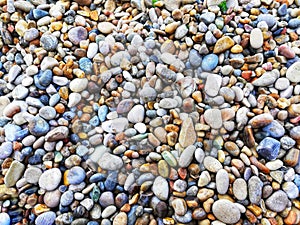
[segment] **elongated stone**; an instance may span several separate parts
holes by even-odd
[[[182,147],[186,147],[195,143],[196,139],[196,133],[195,131],[193,122],[191,118],[189,117],[183,121],[183,125],[182,125],[178,140]]]

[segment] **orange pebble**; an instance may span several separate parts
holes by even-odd
[[[65,107],[62,103],[58,103],[54,108],[55,108],[56,112],[61,114],[65,112]]]

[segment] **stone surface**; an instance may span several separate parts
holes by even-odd
[[[241,214],[239,209],[238,208],[238,207],[228,200],[222,199],[223,200],[218,200],[212,204],[212,211],[215,217],[222,222],[228,224],[232,224],[238,222],[240,218]]]
[[[275,212],[279,212],[283,211],[286,207],[288,203],[288,198],[286,194],[286,193],[281,190],[274,192],[265,202],[267,207],[271,210]]]
[[[4,182],[7,187],[11,187],[15,185],[16,183],[21,177],[22,176],[25,169],[25,165],[18,161],[14,160],[10,166],[4,178]]]
[[[152,188],[153,193],[160,199],[163,200],[167,200],[169,195],[169,188],[168,183],[166,179],[160,176],[159,176],[155,178]]]
[[[193,144],[196,140],[196,135],[193,122],[191,118],[187,117],[184,121],[180,131],[178,140],[182,147],[184,147],[184,148]]]
[[[57,188],[61,181],[62,176],[61,172],[58,168],[54,168],[52,169],[46,170],[40,177],[38,182],[40,187],[48,191],[52,191]]]
[[[123,162],[121,158],[117,156],[111,154],[107,152],[105,153],[104,153],[102,157],[99,159],[98,163],[101,168],[107,170],[116,170],[120,169],[123,165]]]

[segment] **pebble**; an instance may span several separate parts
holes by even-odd
[[[216,187],[219,194],[225,194],[227,192],[229,185],[229,177],[227,171],[223,169],[221,169],[217,172],[216,177]]]
[[[87,30],[83,27],[79,26],[77,27],[71,28],[68,33],[68,37],[71,42],[75,45],[77,45],[82,41],[87,39]]]
[[[196,147],[192,145],[191,145],[187,147],[181,154],[178,162],[180,167],[188,167],[191,163],[192,162],[194,153],[196,149]]]
[[[220,199],[213,203],[212,207],[212,211],[215,217],[219,220],[224,223],[229,224],[237,223],[239,220],[241,216],[241,214],[239,208],[233,203],[228,200],[224,199]]]
[[[218,39],[218,40],[215,45],[213,51],[214,54],[219,54],[229,49],[234,46],[234,41],[228,36],[223,36],[222,38]]]
[[[186,25],[184,24],[183,24],[178,27],[177,28],[175,32],[175,38],[177,39],[181,39],[188,33],[188,29]]]
[[[273,160],[276,159],[279,153],[280,147],[280,142],[273,138],[267,137],[261,141],[257,147],[257,151],[260,155],[269,160]]]
[[[183,122],[183,124],[180,131],[179,135],[178,140],[182,147],[184,147],[184,148],[191,145],[195,143],[196,139],[196,133],[194,128],[194,124],[193,123],[192,118],[188,117]]]
[[[204,119],[207,124],[212,128],[215,129],[219,129],[221,128],[223,123],[222,124],[222,120],[221,111],[218,109],[208,109],[204,114]]]
[[[13,151],[13,147],[12,142],[5,142],[1,144],[0,149],[0,159],[5,159],[9,157],[12,153]]]
[[[236,198],[241,201],[245,200],[247,197],[248,192],[247,191],[247,184],[245,180],[241,178],[239,178],[235,180],[233,184],[233,193]]]
[[[282,186],[282,190],[286,193],[289,199],[294,199],[298,197],[299,195],[299,190],[295,183],[291,182],[284,182]]]
[[[56,216],[56,214],[54,212],[50,211],[49,212],[45,212],[41,214],[36,218],[35,223],[37,225],[52,225],[54,223]]]
[[[57,168],[54,168],[44,171],[40,177],[38,182],[40,187],[48,191],[52,191],[57,188],[61,181],[62,176],[61,171]]]
[[[11,187],[14,186],[21,177],[22,176],[25,169],[25,165],[21,163],[18,161],[14,160],[11,164],[4,178],[4,182],[7,187]]]
[[[215,54],[210,54],[203,57],[201,67],[204,71],[209,71],[207,72],[214,70],[218,64],[218,56]]]
[[[250,36],[250,44],[252,48],[257,49],[263,46],[263,34],[259,28],[255,28],[251,31]]]
[[[296,62],[294,63],[287,69],[286,74],[286,78],[291,82],[296,82],[294,83],[300,82],[300,62]]]
[[[84,182],[84,180],[86,176],[84,169],[78,166],[75,166],[73,167],[68,171],[67,176],[67,180],[69,184],[80,184],[83,180]]]
[[[101,168],[107,170],[116,170],[120,169],[123,165],[123,162],[121,158],[117,156],[111,154],[107,152],[105,153],[104,153],[102,157],[99,159],[98,163]]]
[[[210,156],[206,156],[204,159],[203,164],[205,168],[209,171],[213,173],[217,173],[219,170],[223,168],[222,164],[216,159]]]
[[[63,126],[58,126],[60,127],[57,127],[52,130],[46,134],[45,139],[47,141],[52,142],[60,140],[67,138],[67,137],[69,133],[69,132],[68,128]]]
[[[155,178],[152,188],[152,190],[155,195],[156,196],[163,201],[168,199],[169,193],[169,188],[168,183],[165,178],[159,176]]]
[[[9,215],[7,213],[3,212],[1,213],[0,214],[0,223],[3,225],[10,225],[11,224],[11,220]]]
[[[129,112],[127,116],[129,122],[134,123],[139,123],[143,122],[145,113],[145,110],[143,106],[141,105],[137,105],[133,107]]]
[[[45,204],[49,207],[52,208],[54,208],[58,206],[60,202],[61,196],[61,192],[57,189],[55,190],[50,192],[46,192],[43,199]]]
[[[264,131],[270,135],[271,137],[278,138],[282,137],[285,133],[285,129],[284,128],[278,121],[275,120],[273,121],[268,125],[263,128],[263,132]]]
[[[51,51],[55,50],[58,44],[58,41],[56,37],[52,35],[42,35],[41,39],[40,40],[42,47],[47,51]]]
[[[218,95],[222,82],[222,77],[218,75],[214,74],[208,74],[207,77],[205,84],[205,91],[209,96],[214,97]]]
[[[281,211],[285,210],[289,200],[285,192],[281,190],[279,190],[275,192],[265,201],[267,207],[271,210],[275,212],[283,212]]]
[[[102,33],[107,34],[112,33],[113,30],[117,28],[111,23],[109,22],[101,22],[99,23],[98,24],[98,30]]]
[[[32,166],[25,170],[24,177],[27,182],[33,184],[37,184],[41,175],[42,175],[42,173],[41,169]]]

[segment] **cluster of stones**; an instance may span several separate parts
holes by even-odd
[[[238,224],[291,225],[300,223],[300,123],[300,16],[300,0],[229,0],[225,1],[215,0],[159,0],[133,0],[129,1],[99,0],[54,1],[40,0],[0,0],[0,171],[0,224],[73,225],[130,225],[191,224],[205,225]]]

